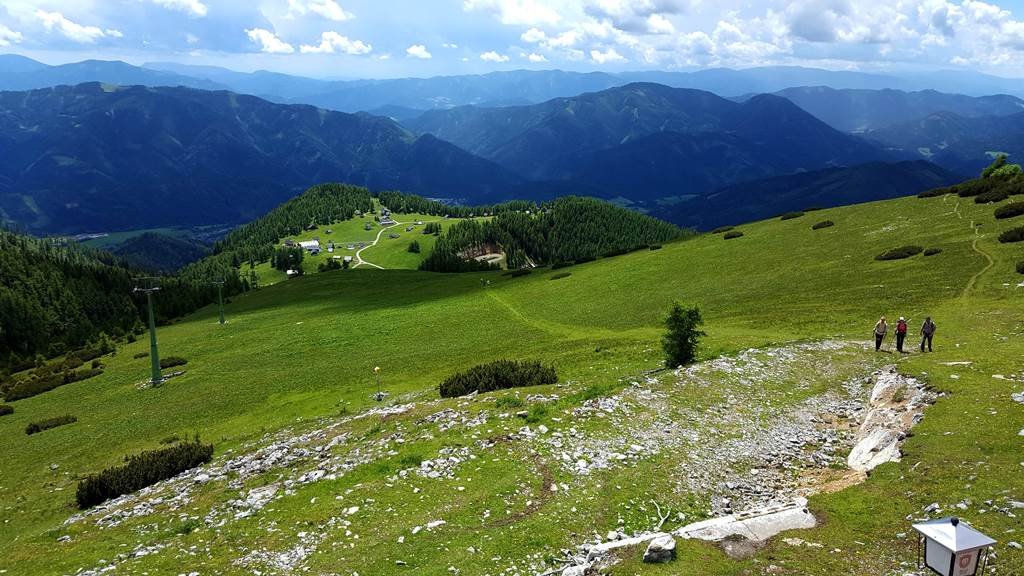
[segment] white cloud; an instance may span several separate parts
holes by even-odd
[[[1,24],[0,25],[0,47],[4,47],[9,46],[13,43],[20,43],[23,39],[22,34],[7,27]]]
[[[99,39],[107,37],[122,37],[121,31],[113,29],[104,30],[98,27],[79,24],[68,19],[62,14],[58,12],[49,12],[42,10],[36,10],[35,15],[36,19],[40,21],[47,32],[57,31],[68,39],[80,43],[94,43]]]
[[[647,31],[653,34],[672,34],[676,32],[675,27],[671,21],[661,14],[650,14],[647,19]]]
[[[334,0],[288,0],[288,15],[293,17],[297,15],[316,14],[326,19],[338,22],[346,21],[355,18],[353,14],[345,10]]]
[[[463,7],[465,11],[474,11],[478,10],[491,12],[497,15],[503,24],[531,26],[545,24],[551,25],[556,24],[561,20],[558,10],[552,6],[552,3],[539,0],[464,0]]]
[[[626,58],[617,52],[612,46],[603,51],[595,49],[590,51],[591,58],[595,63],[600,64],[613,63],[626,61]]]
[[[544,55],[536,53],[531,53],[527,55],[525,54],[523,56],[533,63],[543,63],[548,61]]]
[[[509,57],[505,55],[497,53],[496,51],[488,51],[480,54],[480,59],[484,61],[496,63],[504,63],[509,61]]]
[[[456,49],[459,47],[458,44],[454,43],[444,43],[443,42],[442,47],[449,49]]]
[[[186,42],[189,44],[196,44],[200,41],[199,37],[191,33],[186,33],[185,36]]]
[[[155,3],[168,9],[184,12],[193,17],[205,17],[208,12],[208,7],[201,0],[151,0]]]
[[[407,48],[406,51],[407,56],[420,59],[431,59],[432,55],[423,44],[414,44]]]
[[[310,45],[304,45],[300,46],[300,53],[321,53],[325,54],[342,53],[350,55],[361,55],[366,54],[372,51],[372,46],[359,40],[353,40],[334,31],[326,31],[321,34],[321,40],[320,44],[316,46]]]
[[[259,44],[261,52],[273,54],[289,54],[294,52],[294,47],[278,38],[274,32],[261,28],[245,29],[245,31],[250,41]]]

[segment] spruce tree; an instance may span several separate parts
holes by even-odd
[[[703,321],[698,307],[684,308],[676,301],[665,321],[667,330],[662,342],[663,349],[666,355],[665,362],[668,369],[693,363],[696,358],[696,351],[699,341],[705,334],[700,328]]]

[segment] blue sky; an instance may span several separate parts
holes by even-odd
[[[803,65],[834,69],[889,70],[963,68],[1010,76],[1024,76],[1024,0],[989,2],[970,0],[801,0],[789,2],[766,0],[47,0],[0,0],[0,52],[21,53],[52,64],[91,58],[120,59],[135,63],[163,61],[219,65],[241,70],[267,69],[319,77],[384,77],[474,73],[519,68],[617,71],[648,69],[672,70],[722,66]]]

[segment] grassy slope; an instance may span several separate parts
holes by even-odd
[[[753,560],[733,563],[707,544],[685,543],[682,554],[703,559],[644,573],[707,574],[761,573],[764,558],[800,573],[873,573],[872,556],[912,558],[912,544],[893,535],[908,529],[902,517],[933,501],[993,498],[1019,482],[1022,411],[1008,400],[1012,385],[991,375],[1020,373],[1023,356],[1020,292],[1011,264],[1021,258],[1020,248],[996,243],[993,232],[1010,225],[993,221],[991,209],[951,198],[907,199],[825,211],[786,222],[769,221],[741,227],[747,235],[733,241],[711,236],[568,269],[572,276],[552,282],[548,271],[514,279],[493,274],[439,275],[405,271],[316,274],[238,298],[228,307],[229,325],[218,329],[213,307],[161,331],[161,351],[189,358],[188,374],[157,390],[137,391],[147,372],[146,361],[130,358],[147,347],[142,340],[121,350],[103,376],[15,403],[17,412],[0,420],[0,457],[6,470],[0,482],[0,556],[26,573],[70,572],[121,551],[119,542],[135,541],[127,527],[99,535],[83,533],[57,559],[50,554],[79,476],[117,462],[124,454],[151,447],[170,434],[196,431],[216,443],[219,453],[287,424],[300,426],[343,409],[353,413],[372,405],[370,367],[381,365],[389,392],[408,398],[432,398],[430,388],[451,371],[497,357],[538,357],[557,365],[564,380],[614,387],[618,378],[656,367],[660,319],[673,299],[701,305],[709,324],[705,357],[767,343],[837,336],[863,339],[879,314],[936,317],[940,327],[935,356],[911,356],[900,364],[904,371],[921,374],[952,396],[933,407],[907,444],[903,464],[882,466],[867,484],[813,500],[827,523],[804,539],[827,543],[823,549],[790,548],[777,542]],[[460,495],[447,486],[425,487],[425,497],[460,502],[467,512],[515,499],[519,483],[537,482],[527,463],[510,459],[504,465],[481,464],[478,476],[492,481]],[[546,544],[579,542],[557,527],[570,516],[566,502],[556,500],[545,513],[496,533],[503,544],[490,553],[525,553]],[[326,508],[305,505],[319,490],[322,502],[362,481],[377,482],[390,471],[370,466],[329,487],[310,488],[277,513],[302,526],[330,513]],[[435,558],[432,573],[445,573],[448,561],[434,556],[444,545],[458,551],[481,537],[469,535],[448,540],[424,539],[401,551],[405,558]],[[876,253],[910,242],[944,248],[940,256],[882,263],[871,260]],[[201,530],[184,538],[193,544],[207,542],[230,557],[232,539],[258,537],[238,527],[220,536]],[[28,421],[65,413],[76,414],[80,422],[30,437],[21,432]],[[316,563],[321,570],[373,564],[363,550],[348,558],[335,550]],[[1013,526],[1004,515],[988,514],[968,518],[1002,541]],[[411,523],[426,511],[399,495],[377,492],[382,505],[409,506]],[[587,489],[613,507],[625,501],[596,484]],[[577,518],[584,535],[609,519],[582,515]],[[1020,554],[1005,549],[999,554],[1004,566],[1024,568]],[[812,233],[810,225],[828,217],[837,226]],[[464,574],[486,570],[487,562],[461,564]],[[166,555],[138,564],[139,571],[171,560]],[[975,362],[970,368],[940,365],[956,359]],[[635,482],[646,477],[642,468],[619,480]],[[620,573],[631,574],[642,569],[627,561]],[[393,543],[396,533],[379,533],[380,542]],[[653,483],[663,470],[646,470]]]

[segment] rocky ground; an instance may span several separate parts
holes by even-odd
[[[899,442],[934,397],[923,383],[900,376],[890,367],[864,366],[862,345],[828,341],[752,350],[673,371],[661,371],[625,382],[616,392],[572,402],[585,389],[584,382],[559,385],[542,395],[511,392],[526,407],[543,407],[543,418],[532,418],[529,410],[501,407],[495,400],[500,394],[398,404],[360,414],[323,421],[307,431],[282,430],[170,480],[68,518],[67,527],[104,531],[129,522],[140,538],[158,533],[160,520],[170,517],[193,526],[219,531],[241,521],[256,522],[257,531],[277,538],[288,531],[264,511],[296,496],[303,487],[337,479],[367,465],[398,455],[403,447],[454,437],[419,462],[411,462],[383,480],[385,490],[407,490],[412,480],[460,483],[469,462],[508,453],[533,460],[543,486],[516,515],[478,510],[482,525],[497,528],[528,516],[553,499],[571,496],[600,478],[655,460],[667,464],[672,495],[693,494],[704,508],[683,513],[662,508],[657,501],[636,503],[651,515],[651,525],[627,531],[620,509],[618,525],[594,533],[575,551],[563,550],[564,567],[576,563],[578,552],[599,543],[618,540],[645,532],[785,501],[858,482],[873,465],[899,457]],[[287,546],[265,546],[259,540],[240,544],[232,565],[244,572],[274,574],[305,570],[312,554],[323,546],[359,545],[352,522],[373,500],[358,500],[340,492],[332,502],[309,502],[310,506],[332,506],[332,515],[289,536]],[[188,558],[210,553],[202,548],[177,546],[172,538],[154,542],[150,541],[80,571],[83,575],[134,571],[134,561],[156,553]],[[525,551],[519,559],[509,559],[503,574],[530,574],[552,570],[539,551]],[[409,527],[400,540],[447,528],[441,507],[435,518]],[[386,423],[385,432],[368,436],[365,427],[374,422]],[[1013,503],[990,504],[991,509],[1010,509]]]

